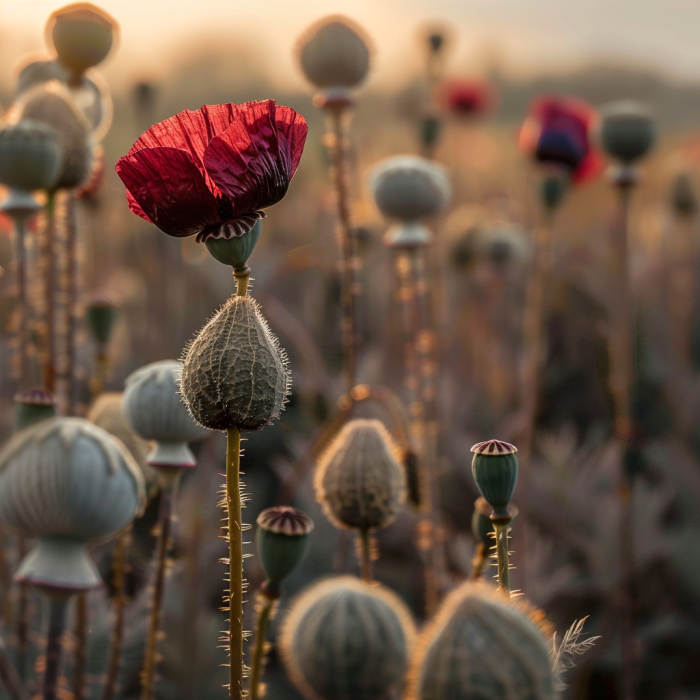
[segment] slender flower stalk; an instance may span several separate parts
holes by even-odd
[[[8,655],[6,646],[2,640],[0,640],[0,681],[7,692],[11,700],[30,700],[29,694],[24,687],[21,676],[13,665]]]
[[[55,394],[56,384],[56,350],[55,346],[56,330],[55,302],[56,292],[55,250],[56,228],[56,193],[52,192],[48,195],[46,207],[46,224],[41,234],[40,261],[44,279],[43,291],[44,303],[44,318],[43,381],[44,388],[51,394]]]
[[[65,328],[62,384],[66,393],[66,407],[67,415],[76,415],[77,384],[76,379],[76,353],[78,326],[78,307],[79,267],[78,258],[77,201],[73,191],[66,193],[65,210],[65,224],[66,230],[65,251],[66,259],[65,292]]]
[[[74,700],[82,700],[85,696],[85,681],[89,617],[88,597],[88,593],[80,593],[75,600],[75,648],[73,658],[73,692]]]
[[[49,621],[47,634],[45,671],[42,686],[42,700],[57,700],[59,693],[58,683],[63,646],[63,636],[66,630],[67,614],[70,596],[65,596],[58,594],[48,596],[47,600]]]
[[[275,608],[279,602],[275,599],[272,599],[262,594],[258,593],[257,598],[258,609],[254,635],[255,641],[253,652],[253,660],[251,668],[249,700],[259,700],[261,696],[261,682],[263,677],[265,656],[267,641],[266,641],[269,622],[273,618]]]

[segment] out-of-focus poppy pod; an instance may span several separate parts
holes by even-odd
[[[129,206],[132,212],[155,225],[167,234],[176,237],[196,235],[199,242],[211,239],[233,239],[248,233],[265,214],[262,210],[280,201],[284,196],[300,161],[308,129],[304,118],[291,108],[277,105],[273,100],[241,104],[207,105],[195,111],[186,110],[148,129],[136,142],[127,155],[119,159],[116,170],[126,187]]]
[[[535,99],[530,105],[527,118],[518,135],[518,144],[522,151],[541,163],[560,167],[569,174],[573,182],[579,184],[593,179],[600,174],[604,166],[602,155],[592,148],[591,131],[597,121],[597,114],[593,108],[583,101],[576,99],[546,96]]]
[[[496,94],[494,89],[488,82],[478,79],[453,79],[445,82],[439,89],[439,101],[447,111],[460,118],[471,118],[480,116],[494,109],[496,102]]]

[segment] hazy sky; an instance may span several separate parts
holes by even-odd
[[[280,79],[299,79],[291,54],[296,37],[309,24],[323,15],[338,12],[352,17],[364,26],[375,42],[375,81],[390,80],[397,69],[413,68],[408,48],[420,23],[430,20],[448,21],[455,29],[456,43],[451,65],[456,73],[478,67],[479,56],[496,56],[512,71],[557,70],[595,58],[609,58],[656,67],[685,79],[700,81],[700,0],[250,0],[246,3],[234,0],[103,0],[97,3],[120,20],[122,31],[119,65],[141,73],[156,72],[172,58],[191,48],[193,39],[208,30],[208,43],[234,41],[243,35],[267,48],[272,66],[279,66]],[[8,35],[22,38],[22,48],[41,48],[44,21],[52,10],[67,3],[56,0],[0,0],[0,28],[4,44]],[[104,72],[113,73],[116,67],[107,65]]]

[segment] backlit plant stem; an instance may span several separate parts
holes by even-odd
[[[483,543],[477,543],[475,551],[472,561],[472,570],[470,575],[470,579],[476,581],[481,577],[487,557],[486,552],[486,548]]]
[[[363,580],[370,583],[373,582],[372,565],[372,549],[371,536],[370,531],[366,528],[364,528],[359,531],[358,535],[360,547],[360,557],[361,571]]]
[[[124,634],[125,603],[126,604],[124,587],[125,581],[125,561],[126,545],[129,537],[130,527],[129,530],[120,534],[116,539],[113,560],[113,581],[115,597],[114,601],[115,619],[112,645],[106,681],[102,700],[113,700],[116,690],[117,679],[120,666]]]
[[[49,623],[46,646],[45,672],[43,682],[43,700],[56,700],[58,696],[58,683],[62,650],[62,638],[65,631],[69,598],[59,594],[55,595],[49,594],[47,598],[48,603]]]
[[[87,593],[80,593],[76,599],[75,605],[76,617],[76,624],[75,629],[76,643],[74,655],[73,696],[75,700],[83,700],[85,688],[85,671],[89,615]]]
[[[510,521],[510,517],[506,518],[500,518],[494,522],[494,527],[496,546],[497,567],[499,587],[508,592],[510,591],[510,571],[508,541],[509,537],[508,532],[508,525]]]
[[[26,230],[26,223],[20,219],[15,222],[16,244],[16,270],[18,290],[19,310],[18,338],[19,354],[19,375],[20,383],[28,381],[29,377],[29,327],[30,305],[28,292],[27,269]]]
[[[65,281],[66,285],[66,321],[64,371],[64,382],[67,399],[66,403],[67,415],[72,416],[76,415],[76,353],[78,282],[79,274],[78,261],[77,201],[74,192],[67,193],[65,208],[66,228],[66,258],[67,272]]]
[[[40,254],[44,276],[45,347],[43,354],[43,380],[45,389],[51,394],[55,393],[56,368],[55,361],[56,352],[55,347],[55,278],[56,274],[55,265],[56,211],[56,193],[49,193],[46,206],[46,225],[42,233],[41,240]]]
[[[255,641],[251,671],[250,684],[249,700],[259,700],[261,695],[260,688],[265,662],[267,632],[270,620],[272,619],[277,600],[269,597],[261,593],[258,593],[258,603],[259,607],[255,630]]]

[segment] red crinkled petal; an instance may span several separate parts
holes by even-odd
[[[301,157],[307,130],[305,120],[292,109],[285,107],[277,107],[272,99],[261,102],[251,102],[239,106],[235,119],[225,131],[212,139],[204,155],[204,162],[207,172],[223,194],[232,201],[234,217],[271,206],[283,198]]]
[[[126,187],[129,205],[133,212],[151,222],[167,234],[177,237],[184,237],[198,233],[207,226],[218,223],[220,219],[217,200],[207,186],[201,173],[190,154],[186,151],[170,147],[146,148],[120,158],[115,169]]]

